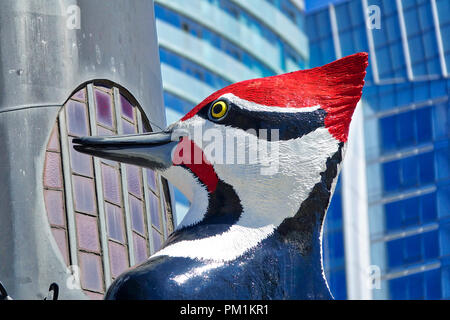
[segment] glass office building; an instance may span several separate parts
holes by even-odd
[[[303,31],[305,22],[303,0],[255,0],[249,1],[227,0],[190,0],[189,2],[176,0],[155,0],[155,13],[160,51],[161,65],[167,120],[169,124],[177,120],[210,94],[232,83],[248,79],[274,75],[306,68],[308,64],[309,56],[308,41]],[[186,211],[189,204],[180,192],[175,192],[177,203],[177,213],[179,220]]]
[[[411,299],[450,299],[450,129],[449,121],[450,105],[449,99],[450,83],[448,77],[450,62],[450,1],[443,0],[349,0],[308,13],[306,20],[306,28],[310,43],[310,67],[321,65],[350,54],[362,51],[369,52],[370,63],[362,100],[361,135],[354,135],[352,140],[363,144],[361,148],[349,148],[349,157],[362,165],[356,168],[344,167],[339,190],[332,203],[327,222],[329,231],[325,243],[328,248],[328,272],[331,286],[336,298]]]

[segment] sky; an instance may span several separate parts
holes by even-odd
[[[319,8],[326,6],[330,3],[334,3],[342,1],[343,0],[305,0],[306,10],[307,11],[313,10]]]

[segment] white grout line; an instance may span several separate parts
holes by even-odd
[[[106,216],[104,206],[103,188],[101,167],[100,163],[100,159],[96,157],[92,157],[94,162],[94,168],[95,184],[97,195],[97,203],[100,232],[100,237],[102,252],[102,258],[104,267],[105,283],[107,289],[110,286],[111,282],[111,270],[109,256],[108,238]],[[91,133],[92,136],[97,135],[96,117],[93,85],[88,83],[87,90],[88,106],[90,123]]]
[[[145,214],[146,212],[147,224],[148,240],[150,251],[150,256],[155,252],[152,234],[152,222],[150,208],[150,197],[148,188],[148,183],[147,179],[146,168],[141,168],[142,176],[142,180],[144,192]],[[136,110],[138,126],[138,132],[143,134],[144,130],[142,120],[142,116],[140,111],[137,107]]]
[[[164,203],[165,194],[163,190],[162,181],[162,180],[160,177],[157,182],[158,182],[159,192],[160,207],[159,214],[160,214],[161,224],[163,239],[167,239],[168,233],[167,235],[166,217],[166,213],[164,209],[165,207]]]
[[[61,147],[62,164],[63,168],[65,198],[66,202],[67,223],[69,242],[69,249],[71,264],[75,266],[79,266],[78,261],[78,249],[77,242],[76,223],[75,219],[73,198],[72,187],[72,177],[70,164],[69,147],[69,138],[67,134],[67,129],[65,111],[65,107],[63,107],[63,111],[59,113],[59,124]]]
[[[130,265],[131,266],[135,265],[136,261],[135,259],[134,246],[132,227],[131,220],[128,189],[127,179],[126,164],[120,162],[121,180],[122,186],[123,204],[125,213],[126,231],[127,236]],[[113,89],[114,105],[115,115],[117,127],[118,135],[123,134],[123,128],[121,119],[120,104],[120,93],[118,89],[114,87]]]

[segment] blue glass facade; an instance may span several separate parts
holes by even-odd
[[[350,0],[307,14],[306,27],[311,49],[311,67],[316,66],[359,51],[369,52],[371,58],[363,96],[365,155],[367,183],[367,200],[370,247],[370,264],[379,267],[381,271],[381,287],[376,289],[368,289],[374,299],[450,299],[450,147],[449,102],[450,82],[448,78],[448,66],[450,41],[449,24],[449,2],[445,0]],[[342,197],[334,197],[327,220],[325,242],[333,243],[339,247],[332,247],[338,253],[331,255],[326,270],[329,274],[330,286],[338,297],[345,298],[345,288],[353,285],[339,279],[343,276],[340,262],[345,255],[344,234],[353,231],[344,229]],[[366,27],[364,15],[370,5],[376,5],[381,10],[380,29],[371,29]],[[337,234],[342,236],[336,241]]]

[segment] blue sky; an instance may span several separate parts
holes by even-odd
[[[314,10],[315,9],[326,6],[327,5],[330,3],[335,3],[343,0],[305,0],[306,7],[306,11]]]

